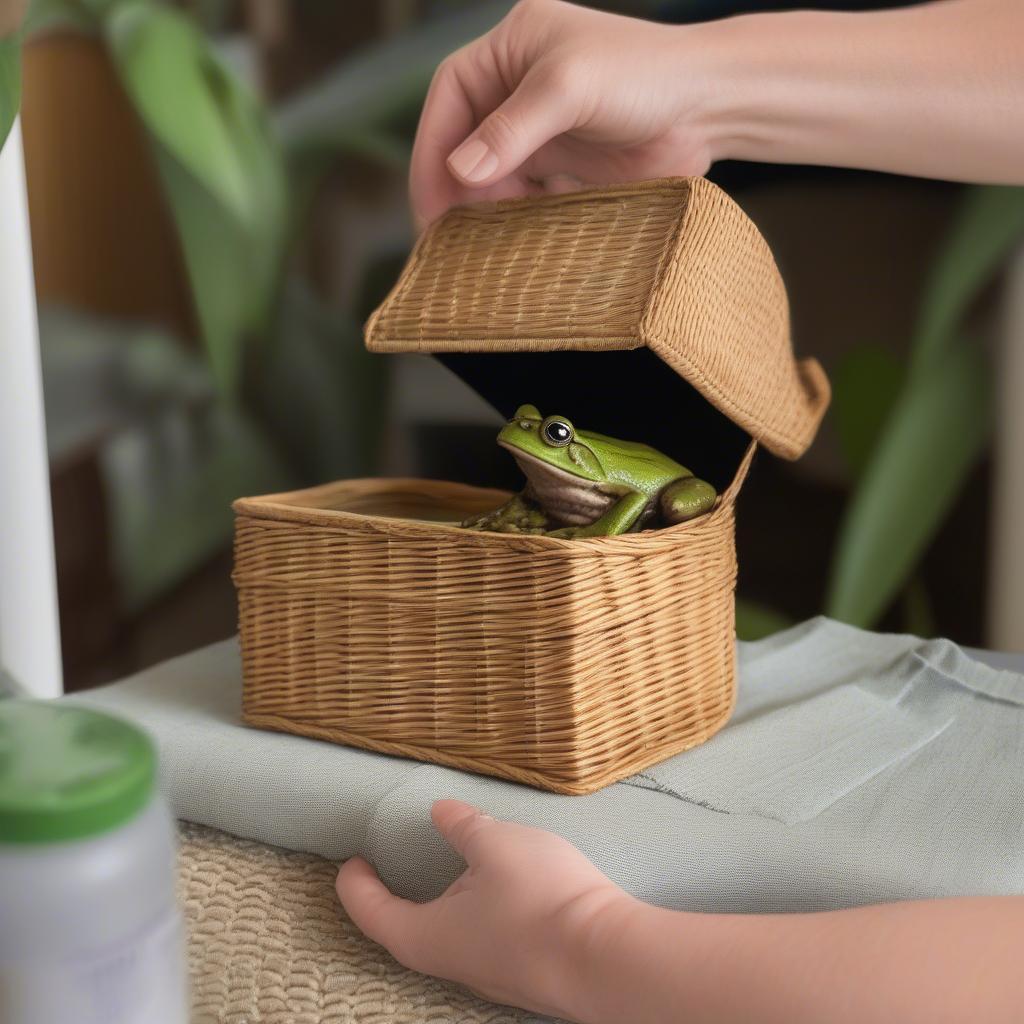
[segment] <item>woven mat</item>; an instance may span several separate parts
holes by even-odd
[[[239,839],[209,828],[182,824],[180,854],[180,888],[189,934],[189,953],[193,993],[193,1024],[454,1024],[521,1024],[530,1018],[524,1013],[482,1002],[458,987],[406,971],[378,946],[365,939],[339,907],[333,890],[336,865],[317,857]]]

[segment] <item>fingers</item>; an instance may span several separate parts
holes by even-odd
[[[456,204],[482,199],[493,200],[535,192],[523,163],[550,139],[574,126],[581,110],[580,95],[584,76],[561,63],[538,64],[529,69],[510,96],[489,37],[483,37],[447,58],[437,70],[425,102],[415,140],[410,169],[410,201],[418,231]]]
[[[480,837],[498,825],[494,819],[471,805],[457,800],[437,800],[432,806],[431,815],[435,825],[440,833],[451,846],[472,866],[475,860],[476,850]]]
[[[411,966],[416,960],[416,944],[420,933],[419,922],[420,906],[394,896],[381,882],[373,867],[361,858],[355,856],[341,865],[336,882],[336,890],[343,907],[359,929],[371,939],[383,946],[404,965]]]
[[[413,148],[410,170],[410,200],[417,226],[420,230],[451,206],[459,202],[464,189],[451,175],[445,164],[448,154],[479,123],[470,97],[455,68],[468,59],[467,51],[459,51],[443,62],[436,72],[424,103]]]
[[[553,138],[573,127],[580,112],[573,90],[559,87],[560,83],[551,72],[538,65],[530,69],[513,93],[482,121],[479,126],[448,156],[447,165],[451,173],[468,188],[484,187],[511,175],[541,147]]]

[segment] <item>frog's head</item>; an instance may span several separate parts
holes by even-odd
[[[555,467],[574,476],[593,481],[605,481],[607,477],[594,436],[578,434],[569,420],[561,415],[543,417],[534,405],[522,405],[498,434],[498,444],[511,451],[529,478],[531,466],[539,462]]]

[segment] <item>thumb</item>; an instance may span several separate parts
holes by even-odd
[[[417,926],[422,908],[415,904],[395,896],[386,888],[371,865],[360,857],[352,857],[341,866],[336,881],[336,890],[343,907],[357,927],[368,937],[386,948],[397,959],[408,967],[417,957],[417,944],[421,931]]]
[[[477,808],[459,800],[444,799],[435,801],[431,809],[431,815],[436,828],[443,837],[468,864],[472,865],[476,859],[475,850],[479,837],[497,824],[494,819]]]
[[[574,126],[578,113],[578,104],[574,102],[571,90],[559,88],[553,75],[532,68],[516,89],[500,106],[487,116],[470,136],[449,155],[447,164],[452,174],[467,186],[482,187],[506,177],[516,170],[545,143]]]

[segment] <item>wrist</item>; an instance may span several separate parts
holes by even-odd
[[[802,162],[821,142],[821,133],[834,123],[839,97],[829,77],[834,74],[835,56],[828,51],[841,44],[851,15],[844,13],[799,10],[745,15],[681,27],[685,33],[685,60],[693,66],[696,76],[693,115],[704,135],[711,160],[735,159],[768,162]]]
[[[560,916],[555,945],[566,954],[557,971],[559,989],[555,1014],[568,1020],[591,1024],[601,1019],[600,1012],[605,999],[606,986],[601,977],[611,969],[614,974],[616,961],[620,955],[624,934],[635,932],[637,918],[652,908],[612,885],[608,890],[593,893],[567,907]]]
[[[656,1024],[677,1018],[680,1007],[686,1006],[686,1019],[694,1024],[713,1021],[796,1020],[795,1005],[786,994],[775,991],[780,969],[778,956],[801,923],[795,914],[785,919],[739,914],[712,914],[669,910],[647,904],[626,896],[611,904],[576,936],[570,1000],[562,1005],[562,1015],[581,1024],[619,1024],[626,1019],[636,1024]],[[743,985],[736,986],[736,977],[743,977]]]
[[[580,918],[570,940],[572,964],[569,974],[571,981],[564,1013],[568,1019],[586,1024],[619,1024],[624,1020],[643,1020],[638,999],[659,971],[652,953],[666,932],[666,928],[698,915],[670,911],[647,904],[621,892],[619,897],[607,903],[598,914]],[[681,975],[685,970],[685,962],[678,964]]]

